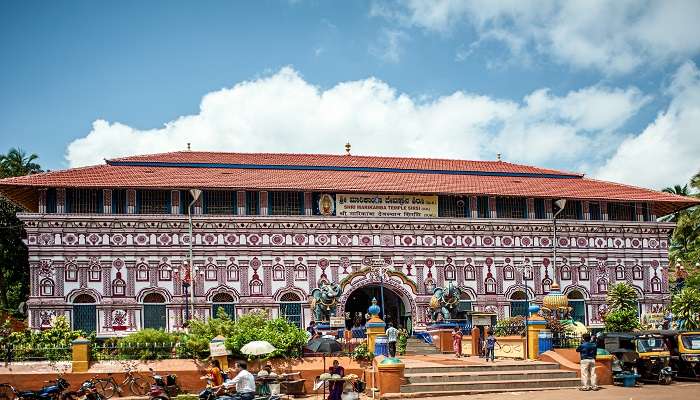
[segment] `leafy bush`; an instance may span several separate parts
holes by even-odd
[[[263,312],[250,313],[240,317],[231,325],[231,329],[226,335],[225,347],[235,355],[241,355],[240,350],[244,345],[252,341],[264,340],[272,344],[277,350],[265,357],[270,358],[279,356],[290,357],[297,357],[301,355],[303,346],[307,343],[307,339],[306,332],[295,325],[282,318],[273,319],[269,319],[267,314]]]
[[[630,332],[639,329],[639,321],[636,309],[617,309],[619,310],[614,310],[607,313],[604,318],[605,330],[609,332]]]
[[[670,308],[673,314],[675,319],[679,321],[680,327],[681,329],[690,330],[700,329],[700,291],[694,288],[686,287],[677,294],[672,297]]]
[[[637,310],[637,305],[638,295],[634,288],[626,282],[621,282],[616,284],[611,285],[608,291],[606,302],[610,311],[621,310]]]
[[[178,348],[178,356],[186,358],[194,358],[203,359],[209,357],[209,344],[212,339],[220,335],[228,338],[234,330],[235,323],[222,308],[218,309],[216,318],[212,318],[207,321],[195,320],[190,321],[188,327],[189,333],[182,335],[180,345]]]
[[[82,336],[90,340],[94,338],[94,335],[86,335],[81,331],[76,331],[72,330],[67,320],[64,316],[58,316],[54,322],[53,327],[39,332],[28,330],[10,333],[3,343],[12,346],[13,350],[12,358],[16,360],[33,359],[45,359],[53,361],[66,360],[71,359],[72,349],[72,342],[76,339]]]
[[[370,352],[368,346],[366,342],[364,342],[356,346],[354,350],[351,354],[351,358],[358,361],[371,361],[374,357],[374,353]]]
[[[148,328],[131,334],[119,341],[118,346],[120,358],[151,360],[170,358],[175,346],[178,341],[178,337],[162,330]]]
[[[509,336],[514,335],[525,336],[525,318],[522,316],[516,316],[510,318],[499,320],[496,325],[494,329],[494,336]]]

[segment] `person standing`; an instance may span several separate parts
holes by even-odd
[[[337,379],[331,381],[329,387],[329,395],[327,400],[341,400],[345,381]],[[329,367],[329,372],[333,375],[339,375],[341,378],[345,376],[345,372],[343,367],[339,365],[339,361],[334,359],[332,367]]]
[[[586,391],[591,390],[598,390],[597,382],[597,378],[595,370],[595,360],[597,353],[597,344],[591,341],[591,335],[587,333],[582,336],[583,342],[577,347],[576,351],[580,353],[581,382],[582,384],[580,390]]]
[[[490,358],[492,362],[495,362],[495,345],[498,344],[500,349],[500,345],[496,338],[493,334],[493,331],[489,328],[487,335],[489,335],[485,338],[486,356],[486,363]]]
[[[397,343],[399,331],[394,327],[392,323],[388,323],[389,328],[386,331],[387,338],[388,352],[390,357],[395,358],[396,356]]]
[[[457,358],[460,358],[462,355],[462,339],[463,335],[460,328],[456,325],[453,329],[452,335],[453,343],[453,349]]]

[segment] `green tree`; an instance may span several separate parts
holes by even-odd
[[[630,285],[624,282],[611,285],[609,288],[606,302],[610,311],[624,310],[622,311],[633,310],[636,314],[638,296],[636,290]]]
[[[23,225],[16,215],[21,209],[0,195],[0,308],[16,310],[20,302],[25,301],[28,293],[29,271],[27,249],[22,240],[24,233]],[[41,168],[35,161],[39,157],[35,154],[28,155],[20,149],[11,148],[8,153],[0,156],[0,178],[26,175],[34,173],[41,172]]]
[[[637,311],[633,309],[616,309],[618,310],[611,311],[606,314],[604,318],[605,330],[609,332],[630,332],[640,328],[638,327],[640,326]]]
[[[675,319],[681,324],[681,329],[691,330],[700,329],[700,290],[690,287],[686,287],[677,294],[673,296],[670,307]]]

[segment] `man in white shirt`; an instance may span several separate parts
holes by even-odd
[[[394,327],[392,323],[388,323],[389,328],[386,331],[388,348],[389,356],[393,358],[396,357],[396,348],[399,331]]]
[[[228,376],[233,376],[235,371],[236,375],[233,379],[228,379],[223,383],[223,388],[229,389],[234,386],[235,386],[236,393],[229,397],[234,400],[254,400],[256,389],[254,376],[247,370],[247,364],[242,361],[237,361],[235,370],[229,370]]]

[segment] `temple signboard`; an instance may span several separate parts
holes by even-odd
[[[335,211],[337,216],[360,217],[438,217],[438,196],[434,195],[422,196],[424,195],[400,195],[356,194],[337,194],[336,198]]]

